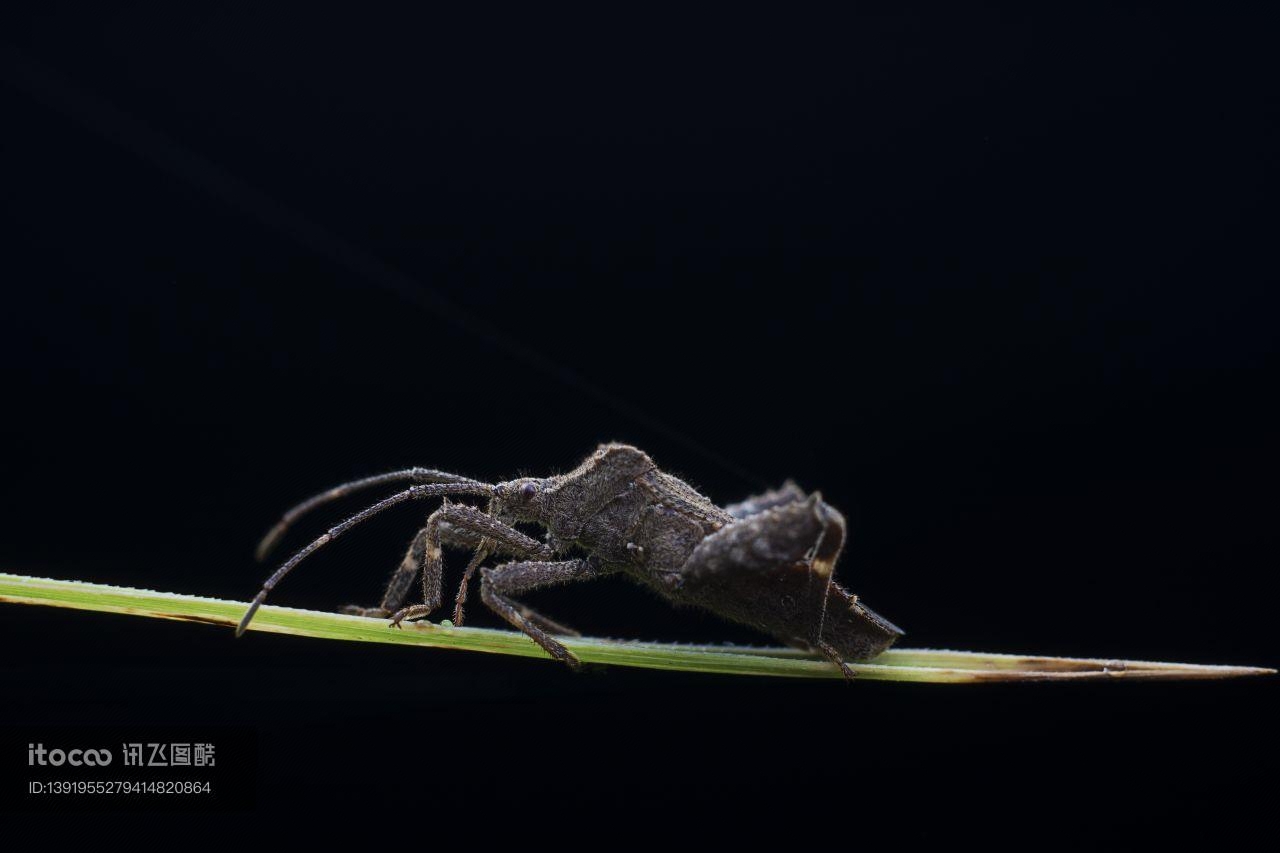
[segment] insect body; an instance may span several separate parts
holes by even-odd
[[[571,473],[544,478],[523,478],[492,485],[439,471],[410,469],[350,483],[325,492],[291,510],[265,539],[258,553],[264,556],[296,518],[320,505],[361,488],[395,482],[414,484],[344,521],[297,553],[267,581],[240,623],[239,634],[277,582],[310,553],[383,509],[410,500],[441,496],[447,497],[418,533],[376,608],[347,608],[348,612],[392,618],[392,625],[430,615],[441,605],[442,546],[474,550],[458,593],[453,621],[461,625],[469,579],[485,560],[496,554],[509,560],[480,570],[482,601],[557,659],[574,666],[578,659],[552,635],[574,633],[519,603],[518,596],[535,589],[622,573],[674,603],[695,606],[757,629],[790,645],[819,653],[852,675],[845,661],[870,659],[889,647],[903,632],[870,610],[832,578],[844,542],[846,521],[816,493],[806,495],[794,483],[722,509],[679,479],[660,470],[645,452],[624,444],[604,444]],[[402,607],[415,577],[422,575],[423,604]],[[486,510],[446,500],[451,494],[488,497]],[[547,531],[543,541],[529,537],[513,525],[532,521]]]

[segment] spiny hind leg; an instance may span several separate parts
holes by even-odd
[[[530,622],[541,629],[547,634],[559,636],[580,637],[581,633],[571,627],[547,617],[533,610],[527,606],[521,606],[521,614]]]
[[[835,565],[845,542],[845,519],[816,493],[797,500],[784,500],[726,526],[701,542],[681,570],[687,592],[721,615],[765,629],[788,644],[824,655],[848,677],[852,675],[827,628],[828,603],[832,592]]]
[[[801,563],[808,568],[800,596],[801,626],[805,632],[804,641],[812,649],[837,666],[846,679],[853,679],[856,674],[826,636],[826,617],[833,586],[835,565],[843,549],[846,536],[846,521],[839,511],[822,501],[820,492],[805,498],[806,506],[811,507],[820,524],[820,531]],[[789,505],[795,501],[784,501],[781,505]]]
[[[588,558],[554,562],[538,561],[515,562],[481,570],[481,597],[485,604],[509,623],[529,637],[555,659],[576,668],[580,661],[560,643],[551,637],[549,633],[564,633],[563,627],[547,619],[516,600],[514,596],[540,588],[594,579],[609,573],[595,561]]]
[[[846,534],[846,523],[841,513],[822,502],[820,496],[815,493],[816,505],[822,517],[822,531],[808,556],[809,574],[806,590],[807,603],[804,611],[810,615],[809,633],[807,640],[812,647],[837,666],[848,680],[856,674],[844,661],[842,656],[824,637],[827,608],[832,585],[835,565],[843,548]]]

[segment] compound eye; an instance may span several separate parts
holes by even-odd
[[[519,493],[521,498],[526,501],[531,500],[537,493],[537,486],[533,483],[525,483],[520,488]]]

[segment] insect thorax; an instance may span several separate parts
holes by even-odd
[[[732,521],[731,516],[677,478],[651,468],[625,485],[584,522],[576,538],[581,547],[630,573],[643,577],[655,573],[671,573],[679,571],[695,548],[704,538]]]

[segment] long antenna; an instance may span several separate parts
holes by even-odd
[[[461,494],[488,496],[492,494],[494,488],[486,484],[452,483],[432,483],[412,486],[370,506],[333,527],[295,554],[272,574],[255,597],[237,627],[236,636],[241,636],[267,596],[281,580],[306,558],[316,551],[334,540],[351,528],[387,509],[410,500]]]
[[[396,482],[441,483],[463,484],[483,488],[489,488],[484,484],[466,477],[435,470],[420,468],[410,468],[376,475],[343,483],[318,494],[291,508],[282,517],[261,540],[255,553],[259,562],[264,561],[289,529],[299,518],[321,506],[358,491],[372,487]]]

